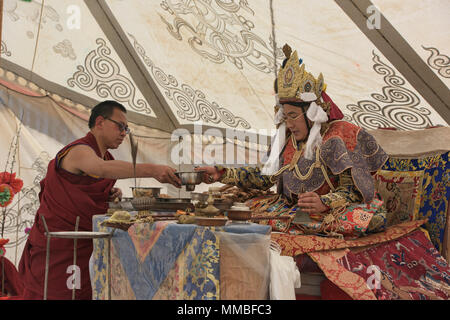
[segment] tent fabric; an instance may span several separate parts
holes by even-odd
[[[16,64],[46,79],[50,82],[61,84],[97,100],[105,99],[106,92],[114,99],[125,102],[129,108],[153,117],[154,112],[137,89],[122,61],[115,51],[107,52],[110,45],[103,32],[83,1],[79,1],[75,7],[71,1],[48,1],[42,2],[32,1],[28,3],[23,1],[7,0],[4,4],[4,20],[2,39],[11,54],[6,58]],[[75,29],[77,25],[71,26],[67,14],[68,9],[76,10],[82,22],[79,29]],[[90,55],[90,48],[87,43],[98,43],[98,51],[96,56]],[[93,69],[91,69],[91,64],[84,65],[84,59],[92,63]],[[92,77],[88,79],[82,76],[89,73]],[[103,81],[102,77],[109,78],[109,81]],[[79,64],[86,69],[78,68]],[[108,54],[108,59],[103,59]]]
[[[448,122],[421,94],[423,88],[412,85],[379,48],[373,44],[334,0],[308,1],[167,0],[163,1],[132,0],[84,1],[54,0],[36,1],[4,0],[0,64],[0,118],[3,122],[0,143],[0,168],[6,164],[11,143],[21,124],[21,133],[13,169],[26,185],[7,209],[6,237],[11,239],[7,253],[9,259],[17,265],[26,236],[25,229],[31,226],[38,204],[39,181],[45,176],[47,165],[60,148],[86,134],[89,111],[99,101],[113,99],[123,103],[127,109],[131,127],[139,142],[138,161],[169,164],[181,169],[190,168],[195,164],[258,165],[262,160],[268,145],[267,136],[272,136],[275,99],[273,85],[275,74],[283,59],[282,46],[287,43],[298,52],[308,71],[316,77],[322,72],[327,86],[326,92],[344,113],[345,119],[368,130],[392,127],[404,131],[421,130],[431,126],[448,126]],[[382,13],[429,69],[448,87],[449,83],[448,65],[450,21],[445,14],[450,8],[450,2],[443,0],[426,1],[410,0],[406,6],[402,0],[372,0]],[[173,130],[186,128],[184,155],[190,154],[195,163],[173,158],[173,149],[181,142],[173,139]],[[127,139],[123,146],[112,152],[116,159],[130,160],[130,147]],[[117,183],[127,197],[134,180],[129,179]],[[138,179],[138,185],[161,186],[155,179]],[[183,196],[183,192],[163,185],[162,193]],[[245,133],[239,136],[224,137],[225,129],[234,134]],[[408,152],[403,149],[391,145],[392,152]],[[428,152],[424,140],[419,152]],[[205,191],[209,186],[198,186],[196,191]],[[246,133],[256,135],[257,139],[252,141]]]
[[[442,154],[450,150],[450,139],[442,139],[442,137],[450,137],[450,127],[441,127],[443,128],[438,128],[410,131],[376,130],[369,131],[370,134],[374,136],[378,143],[382,146],[384,151],[392,157],[400,158],[403,157],[409,157],[409,158],[430,156],[435,155]]]
[[[172,0],[168,1],[122,0],[100,1],[98,5],[81,2],[74,7],[70,0],[48,0],[44,3],[7,0],[5,4],[3,37],[4,61],[11,68],[32,80],[36,78],[45,79],[44,84],[58,91],[69,92],[81,100],[87,97],[97,101],[109,98],[123,102],[129,110],[135,112],[154,124],[162,119],[170,128],[202,122],[213,127],[242,129],[265,129],[273,127],[273,107],[275,103],[273,84],[275,71],[283,59],[281,48],[284,43],[289,43],[293,49],[297,49],[309,72],[317,76],[321,71],[328,86],[327,92],[351,121],[366,128],[393,127],[408,130],[446,123],[363,34],[333,0],[325,0],[318,2],[281,0],[272,5],[277,48],[273,50],[272,23],[269,1],[188,1]],[[423,28],[421,35],[427,32],[427,38],[444,56],[447,50],[448,21],[438,12],[445,12],[449,2],[439,1],[437,6],[418,5],[420,1],[414,0],[419,9],[406,9],[405,13],[417,15],[424,6],[427,13],[414,28]],[[424,58],[429,52],[421,48],[417,43],[425,41],[425,37],[412,37],[413,33],[407,32],[408,39]],[[77,11],[81,20],[79,26],[75,23],[77,14],[66,14],[68,8]],[[405,25],[397,13],[392,18],[403,30]],[[110,29],[115,29],[120,37],[112,39]],[[387,12],[393,12],[392,5],[386,5]],[[129,69],[138,70],[139,75],[131,74]],[[386,1],[379,1],[380,8],[385,6]],[[430,68],[438,62],[434,58]]]
[[[412,1],[405,5],[400,5],[400,2],[387,0],[372,0],[373,4],[379,9],[418,54],[445,84],[448,88],[450,84],[450,70],[448,67],[449,57],[448,42],[447,40],[450,36],[450,24],[447,17],[449,3],[445,0],[423,1]]]

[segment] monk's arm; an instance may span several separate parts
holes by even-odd
[[[71,150],[64,159],[63,168],[71,172],[81,172],[93,176],[102,178],[117,179],[132,178],[134,175],[133,164],[129,162],[117,160],[110,160],[106,161],[97,156],[93,149],[84,145],[77,145]],[[147,177],[154,178],[161,182],[164,180],[164,182],[179,181],[178,177],[174,175],[175,170],[167,166],[154,164],[145,163],[145,164],[136,164],[136,177]]]

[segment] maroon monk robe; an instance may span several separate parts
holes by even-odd
[[[46,236],[41,216],[44,216],[50,232],[63,231],[74,231],[77,216],[80,216],[79,231],[92,231],[92,216],[105,213],[107,209],[107,203],[111,189],[117,180],[98,178],[86,175],[80,176],[69,172],[60,167],[61,160],[72,146],[81,144],[89,145],[100,158],[101,154],[94,135],[89,133],[83,138],[75,141],[63,148],[49,164],[46,177],[41,181],[40,204],[19,265],[19,271],[24,283],[24,299],[43,299],[45,274],[46,250]],[[73,257],[74,241],[70,239],[56,239],[51,239],[47,294],[47,299],[72,299],[72,289],[68,289],[67,280],[73,275],[73,271],[67,273],[69,266],[73,265]],[[76,290],[76,299],[92,299],[92,293],[89,272],[89,261],[93,248],[92,239],[77,239],[77,264],[81,272],[81,288]],[[113,156],[109,152],[105,152],[104,160],[114,160]]]

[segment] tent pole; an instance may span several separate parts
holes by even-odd
[[[2,268],[2,278],[1,289],[1,293],[0,297],[3,297],[5,294],[4,286],[5,282],[4,267],[4,263],[5,259],[3,256],[1,259],[2,265],[1,270]],[[1,1],[3,0],[0,0]]]
[[[0,58],[1,56],[1,51],[2,35],[3,17],[3,0],[0,0]],[[1,266],[2,271],[2,275],[1,292],[1,296],[5,295],[4,294],[4,258],[2,258],[2,268]],[[2,233],[3,235],[3,230]]]
[[[0,0],[0,44],[1,46],[2,36],[2,32],[3,16],[3,0]],[[0,57],[1,55],[1,50],[0,52]]]

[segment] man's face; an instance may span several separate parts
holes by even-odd
[[[117,149],[122,142],[125,138],[127,134],[125,128],[128,122],[127,121],[126,114],[119,109],[115,108],[114,107],[112,115],[108,118],[104,118],[102,125],[102,134],[105,144],[108,149]]]
[[[307,138],[308,131],[305,120],[305,114],[303,114],[303,110],[301,107],[293,106],[288,104],[284,104],[284,117],[286,122],[286,126],[291,132],[294,136],[297,141],[301,141]]]

